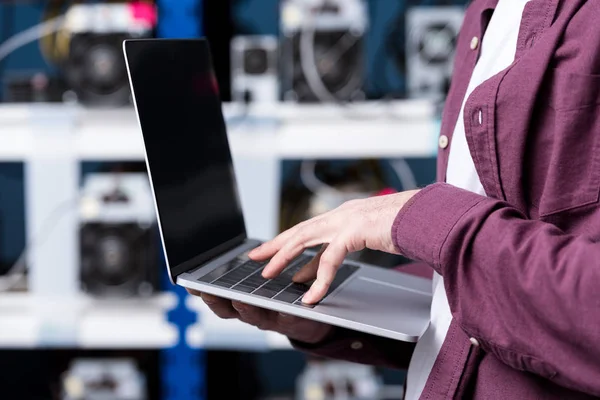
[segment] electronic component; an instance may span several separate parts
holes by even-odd
[[[61,102],[65,100],[64,93],[68,90],[65,83],[55,77],[43,72],[31,73],[27,72],[25,73],[14,73],[6,74],[4,81],[4,101],[13,103],[56,102]]]
[[[63,66],[63,71],[69,84],[80,101],[85,104],[104,105],[120,105],[128,103],[131,97],[125,64],[122,54],[122,43],[124,39],[150,37],[156,22],[156,16],[151,5],[140,1],[129,4],[77,4],[70,7],[65,15],[64,29],[68,34],[69,49],[67,59]]]
[[[104,173],[91,175],[86,178],[80,202],[80,239],[81,283],[85,291],[96,296],[147,296],[153,294],[158,288],[158,262],[157,234],[151,193],[147,176],[142,173],[115,174]]]
[[[0,64],[3,77],[2,100],[10,102],[34,102],[77,101],[86,105],[119,106],[128,103],[131,97],[122,50],[122,42],[126,39],[151,37],[157,22],[157,13],[154,5],[148,0],[135,0],[118,2],[86,4],[57,1],[48,2],[38,24],[23,29],[14,25],[16,17],[4,9],[2,16],[13,25],[3,37],[0,43]],[[3,61],[21,48],[33,42],[38,42],[44,64],[19,70],[12,70]],[[13,5],[13,14],[18,13]]]
[[[277,65],[278,49],[278,42],[276,36],[238,36],[233,39],[231,45],[232,85],[232,101],[243,103],[247,102],[274,103],[279,100],[279,81]]]
[[[305,400],[344,399],[354,400],[365,399],[380,399],[380,392],[383,382],[376,374],[373,367],[343,362],[331,361],[325,362],[310,362],[303,373],[299,378],[297,382],[297,398]]]
[[[464,8],[456,6],[438,6],[434,7],[413,7],[407,12],[406,19],[407,38],[406,47],[408,90],[410,98],[423,98],[435,100],[442,100],[447,93],[451,79],[456,41],[464,16]]]
[[[364,81],[364,39],[368,26],[368,20],[365,5],[361,0],[286,0],[281,3],[281,26],[282,44],[280,65],[284,100],[303,102],[343,102],[364,99],[363,85]]]
[[[64,373],[61,380],[62,385],[62,400],[147,400],[146,378],[139,370],[133,360],[125,359],[77,359],[72,362],[68,371]]]

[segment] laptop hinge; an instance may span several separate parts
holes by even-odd
[[[190,272],[196,269],[203,264],[230,251],[247,241],[247,236],[243,234],[220,245],[204,253],[200,254],[189,260],[171,269],[171,274],[174,281],[183,273]]]

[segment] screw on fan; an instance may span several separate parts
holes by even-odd
[[[129,260],[129,251],[128,246],[124,243],[123,239],[117,236],[110,235],[101,238],[99,245],[99,272],[106,277],[107,277],[109,281],[114,280],[122,281],[122,279],[113,279],[119,276],[128,269],[127,264]]]
[[[105,104],[118,105],[127,103],[130,95],[126,68],[120,52],[121,43],[126,37],[118,34],[102,35],[81,34],[74,37],[71,42],[71,47],[68,60],[65,66],[65,72],[71,86],[81,102],[88,104]]]
[[[453,29],[451,29],[447,24],[435,24],[428,27],[424,33],[419,43],[419,51],[422,58],[427,62],[433,64],[440,64],[447,63],[450,58],[452,57],[456,42],[456,35]]]

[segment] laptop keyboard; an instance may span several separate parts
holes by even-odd
[[[199,281],[234,290],[280,301],[287,303],[300,305],[311,308],[315,306],[301,303],[301,298],[309,289],[310,285],[295,283],[291,280],[295,274],[313,258],[308,255],[302,255],[293,261],[289,265],[279,276],[272,280],[268,280],[262,277],[262,271],[266,263],[247,260],[235,259],[199,279]],[[339,269],[333,282],[328,291],[327,296],[355,273],[360,267],[344,264]]]

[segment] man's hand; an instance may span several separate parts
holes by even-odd
[[[257,327],[262,330],[273,331],[284,335],[294,340],[304,343],[311,344],[315,344],[326,338],[329,333],[334,329],[331,326],[316,322],[283,314],[228,300],[188,289],[188,293],[201,297],[203,300],[216,315],[224,319],[238,319],[244,322]]]
[[[310,290],[303,296],[303,302],[310,304],[316,303],[324,297],[334,278],[339,267],[348,253],[362,250],[366,248],[397,254],[392,238],[391,229],[396,216],[402,208],[419,190],[395,194],[351,201],[329,212],[302,223],[284,232],[275,238],[252,251],[248,256],[257,261],[271,259],[263,271],[263,277],[270,279],[276,277],[288,264],[306,249],[323,244],[328,244],[316,258],[296,274],[294,280],[302,283],[317,277]]]

